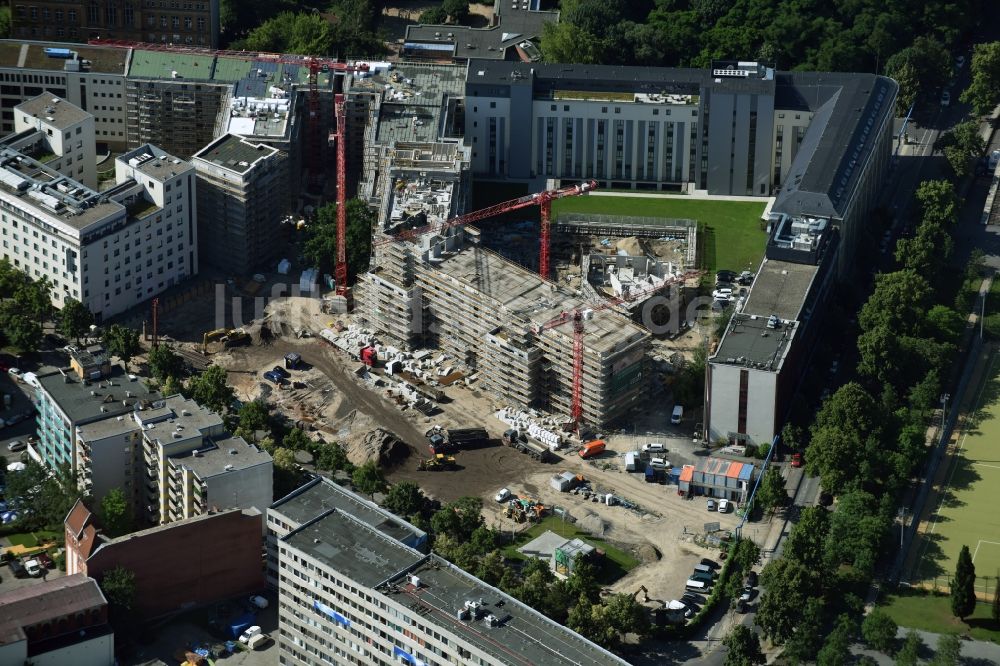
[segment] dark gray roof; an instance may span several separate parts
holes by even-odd
[[[713,362],[727,364],[768,371],[778,371],[797,329],[797,322],[784,320],[778,328],[767,328],[768,316],[760,316],[752,314],[735,314],[730,320],[725,334],[716,353],[712,358]]]
[[[394,539],[404,542],[421,542],[426,539],[426,533],[378,506],[325,477],[318,477],[271,505],[269,512],[280,514],[298,525],[304,524],[332,509],[338,509],[349,513],[374,529]]]
[[[453,50],[446,53],[457,59],[483,58],[504,60],[507,50],[526,40],[540,38],[544,24],[558,21],[559,11],[537,11],[521,8],[521,1],[514,8],[507,4],[511,0],[501,0],[496,6],[497,25],[481,28],[453,25],[408,25],[404,42],[406,46],[417,44],[453,45]],[[532,0],[533,6],[538,0]]]
[[[343,511],[332,509],[285,536],[282,541],[308,555],[327,564],[332,568],[360,584],[373,588],[403,571],[411,568],[424,559],[425,555],[374,529]]]
[[[43,93],[16,106],[15,109],[34,117],[43,118],[55,127],[64,128],[81,122],[92,115],[79,107],[60,98],[46,89]]]
[[[226,437],[218,440],[205,440],[197,449],[199,453],[195,457],[193,450],[170,456],[170,461],[175,464],[192,470],[200,479],[204,480],[233,471],[237,471],[260,465],[273,463],[270,454],[245,441],[242,437]]]
[[[776,108],[785,108],[778,103],[786,100],[793,109],[803,108],[815,113],[783,186],[776,199],[773,212],[794,215],[817,215],[827,217],[842,218],[865,161],[869,158],[880,138],[879,129],[886,122],[891,122],[898,85],[886,77],[864,74],[804,72],[779,75],[777,89],[782,92],[776,97]]]
[[[746,302],[742,310],[744,314],[767,317],[774,315],[787,320],[798,320],[801,309],[818,269],[816,265],[773,260],[765,260],[758,271]]]
[[[433,612],[424,617],[433,618],[435,623],[471,643],[492,657],[491,663],[518,666],[529,664],[536,666],[602,665],[607,664],[623,665],[627,662],[439,557],[432,555],[414,570],[403,572],[393,581],[407,600]],[[484,602],[479,620],[458,620],[457,613],[467,601],[480,601]],[[490,613],[500,620],[500,625],[492,627],[484,620]],[[420,580],[420,589],[412,587],[407,577],[415,574]]]
[[[43,389],[67,416],[74,426],[91,421],[131,413],[135,408],[135,404],[141,400],[151,401],[159,399],[159,393],[152,391],[140,380],[130,378],[120,366],[112,366],[111,376],[86,384],[70,371],[58,371],[37,377]],[[131,397],[126,397],[126,392],[130,393]]]

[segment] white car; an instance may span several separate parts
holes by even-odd
[[[507,488],[503,488],[495,495],[495,502],[502,503],[508,500],[512,497],[512,493]]]
[[[8,371],[9,375],[13,378],[19,380],[23,374],[21,370],[15,367],[11,367]]]
[[[725,499],[721,499],[718,504],[718,513],[728,513],[729,509],[730,502]]]
[[[252,638],[262,633],[261,627],[256,625],[248,627],[239,637],[238,640],[240,643],[247,644],[250,640]]]
[[[32,558],[24,562],[24,567],[26,571],[29,575],[33,577],[37,577],[41,575],[43,568],[37,559]]]
[[[712,296],[717,301],[724,302],[728,302],[732,301],[734,297],[731,289],[720,289],[713,291]]]
[[[946,107],[950,106],[950,91],[947,90],[942,93],[940,101],[941,106]]]
[[[712,512],[716,511],[716,507],[717,507],[716,503],[714,499],[708,499],[707,502],[707,511]]]

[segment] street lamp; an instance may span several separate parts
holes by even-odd
[[[909,510],[905,507],[900,507],[898,514],[900,518],[900,549],[902,549],[904,545],[904,535],[906,524],[906,516]]]
[[[942,406],[942,423],[941,427],[942,433],[942,437],[944,432],[947,414],[947,403],[951,396],[947,393],[942,394],[940,399]]]

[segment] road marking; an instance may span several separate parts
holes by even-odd
[[[973,464],[978,466],[992,468],[996,469],[1000,469],[1000,465],[994,465],[983,463],[978,462],[974,462]]]
[[[972,562],[974,563],[979,550],[980,546],[984,543],[995,545],[1000,545],[1000,542],[991,541],[985,540],[979,540],[977,544],[976,548],[972,556]]]

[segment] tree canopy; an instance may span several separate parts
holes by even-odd
[[[147,356],[147,361],[151,373],[159,382],[165,382],[168,377],[180,378],[184,372],[185,364],[184,359],[174,352],[171,346],[164,344],[160,344],[153,347],[149,352]]]
[[[235,398],[234,389],[228,384],[227,371],[221,367],[213,365],[191,379],[188,384],[188,391],[196,402],[220,414],[229,408]]]
[[[355,469],[352,475],[352,481],[356,489],[363,494],[372,495],[385,489],[386,483],[381,471],[375,462],[370,461]]]
[[[132,510],[123,491],[119,488],[113,488],[102,498],[98,514],[106,535],[113,538],[129,533],[132,528]]]
[[[107,352],[119,358],[128,366],[132,358],[140,352],[141,348],[138,331],[119,324],[113,324],[104,332],[103,342]]]
[[[58,331],[68,339],[77,339],[89,331],[90,327],[94,322],[94,316],[84,305],[77,300],[68,297],[58,315]]]
[[[761,649],[760,642],[758,638],[750,628],[738,623],[723,640],[723,644],[727,651],[725,657],[724,666],[755,666],[765,664],[766,658]]]
[[[350,279],[368,270],[371,251],[371,235],[375,217],[370,208],[360,199],[349,199],[346,205],[346,233],[347,249],[346,253]],[[336,219],[337,204],[331,203],[318,209],[315,221],[307,228],[307,239],[304,246],[303,255],[310,264],[332,274],[337,254]]]
[[[976,574],[975,567],[968,546],[963,544],[956,565],[955,574],[950,584],[951,596],[951,609],[956,618],[963,620],[975,611],[976,602],[975,588]]]
[[[13,266],[7,258],[1,258],[0,263],[0,344],[9,344],[25,352],[37,351],[43,336],[42,323],[50,316],[52,309],[50,297],[51,286],[47,278],[33,279],[26,273]]]
[[[976,44],[973,52],[971,63],[972,81],[960,97],[962,101],[971,104],[976,115],[983,116],[991,112],[1000,101],[1000,42]]]

